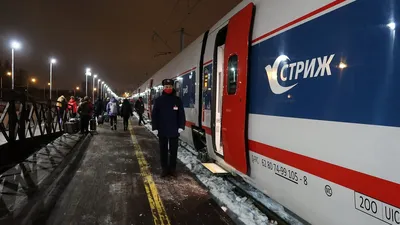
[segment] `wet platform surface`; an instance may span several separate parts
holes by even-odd
[[[3,161],[9,161],[9,166],[2,163],[0,179],[0,224],[20,224],[24,217],[31,212],[34,205],[40,201],[40,193],[45,192],[46,190],[60,173],[73,154],[73,148],[79,148],[83,142],[84,136],[76,134],[74,135],[65,134],[40,147],[32,146],[34,153],[24,159],[26,152],[19,152],[11,159],[3,159]],[[14,149],[14,151],[19,151],[19,149]],[[20,158],[17,157],[18,153]]]
[[[123,131],[121,118],[118,125],[118,131],[112,131],[107,123],[97,128],[98,133],[93,136],[72,178],[50,213],[36,224],[88,224],[111,224],[115,225],[150,224],[188,224],[192,225],[209,224],[217,225],[222,224],[234,224],[230,218],[224,212],[212,199],[205,188],[200,186],[183,164],[178,161],[178,176],[174,178],[160,178],[159,152],[157,139],[144,127],[136,126],[137,121],[132,121],[131,131]]]

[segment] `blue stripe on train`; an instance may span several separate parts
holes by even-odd
[[[400,26],[400,5],[397,1],[385,0],[365,0],[354,2],[253,46],[251,50],[251,57],[249,83],[249,113],[300,118],[391,126],[400,126],[400,68],[399,43],[400,33],[395,34],[388,25],[392,20],[397,18]],[[281,63],[278,69],[278,81],[281,86],[286,87],[298,84],[283,94],[275,94],[271,91],[265,67],[270,64],[271,68],[279,55],[286,55],[289,59],[286,64],[309,60],[309,66],[312,58],[316,58],[314,72],[317,72],[319,56],[322,63],[326,55],[325,62],[328,62],[330,54],[335,54],[330,64],[331,76],[326,75],[328,71],[324,69],[325,75],[311,78],[304,79],[304,71],[298,75],[298,80],[293,79],[298,63],[293,69],[292,80],[289,80],[290,74],[290,67],[285,68],[283,79],[287,79],[284,83],[279,74],[285,62]],[[340,62],[347,64],[347,68],[339,69]],[[299,65],[299,72],[303,67]]]

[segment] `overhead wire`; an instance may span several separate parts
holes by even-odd
[[[175,12],[177,7],[181,0],[177,0],[170,13],[165,21],[163,25],[165,26],[171,18],[172,17],[174,12]]]
[[[194,4],[195,5],[191,7],[186,15],[180,22],[178,28],[181,28],[183,23],[186,21],[194,10],[203,0],[196,0],[198,1]]]

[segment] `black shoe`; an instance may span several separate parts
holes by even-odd
[[[161,175],[159,176],[162,178],[166,177],[168,174],[168,172],[166,171],[162,171]]]

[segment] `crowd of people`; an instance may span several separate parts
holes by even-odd
[[[123,121],[124,131],[128,131],[128,124],[129,118],[133,115],[133,111],[132,106],[128,99],[124,99],[120,102],[114,97],[104,99],[98,98],[94,103],[90,97],[86,96],[82,98],[71,96],[68,102],[65,96],[61,95],[57,100],[56,106],[59,113],[59,115],[66,115],[67,112],[73,120],[80,120],[80,130],[81,134],[89,132],[89,124],[92,119],[98,124],[103,124],[104,121],[110,121],[111,130],[117,130],[117,120],[118,116],[122,117]],[[143,112],[138,114],[141,115]],[[144,109],[140,111],[144,111]]]
[[[176,95],[176,91],[173,87],[174,81],[171,79],[166,79],[162,81],[163,89],[162,95],[155,99],[153,109],[151,113],[152,127],[153,132],[159,137],[160,158],[162,171],[161,178],[169,175],[176,176],[175,172],[176,167],[178,144],[178,140],[181,132],[185,130],[186,119],[183,104],[180,98]],[[105,100],[98,98],[93,105],[92,99],[87,96],[82,99],[76,99],[72,96],[68,102],[66,100],[64,96],[60,96],[57,102],[57,107],[61,115],[66,111],[70,114],[72,118],[78,117],[81,121],[81,133],[85,133],[89,132],[89,122],[91,119],[101,124],[103,120],[110,122],[111,130],[117,130],[117,120],[118,116],[123,117],[123,123],[124,131],[128,130],[128,123],[129,119],[133,114],[132,106],[127,98],[120,102],[114,97]],[[143,117],[145,109],[142,96],[134,103],[134,108],[139,117],[139,125],[145,124]]]

